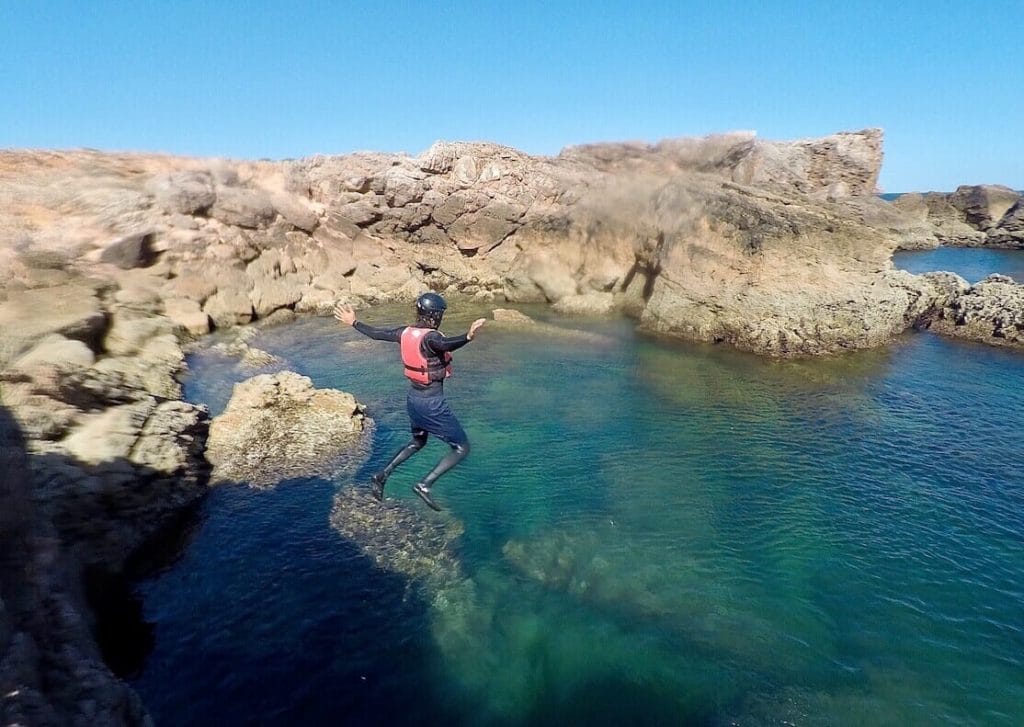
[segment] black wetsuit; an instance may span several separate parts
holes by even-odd
[[[446,401],[443,388],[444,382],[442,378],[424,385],[412,381],[407,397],[407,407],[413,439],[397,453],[381,472],[373,476],[380,490],[374,495],[382,495],[384,483],[396,467],[418,451],[425,445],[429,433],[451,445],[452,449],[419,484],[428,490],[437,479],[467,456],[470,448],[468,437]],[[422,337],[421,348],[429,368],[442,368],[445,355],[464,346],[470,341],[466,335],[447,337],[436,330],[430,330]],[[355,320],[353,327],[362,334],[376,340],[400,343],[405,326],[394,328],[377,328]]]

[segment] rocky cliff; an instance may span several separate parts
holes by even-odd
[[[533,157],[492,144],[439,142],[420,156],[361,154],[275,163],[236,163],[90,153],[3,153],[0,157],[6,288],[37,296],[73,295],[61,282],[67,268],[83,271],[107,285],[111,306],[145,310],[194,335],[268,316],[276,310],[320,311],[339,298],[362,302],[409,298],[427,287],[489,300],[546,301],[571,311],[625,309],[655,331],[703,340],[719,340],[771,355],[813,354],[876,344],[905,328],[908,303],[916,294],[902,277],[887,274],[889,252],[901,241],[899,231],[850,204],[873,192],[881,162],[881,132],[870,130],[799,142],[773,144],[744,133],[666,142],[656,145],[608,144],[569,148],[556,158]],[[17,352],[18,340],[6,343],[8,358]]]

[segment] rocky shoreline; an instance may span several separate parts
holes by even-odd
[[[916,276],[891,268],[892,251],[953,243],[1024,247],[1024,211],[1020,194],[999,187],[964,187],[950,195],[907,195],[890,204],[874,195],[882,158],[882,132],[870,130],[799,142],[768,142],[743,133],[644,144],[602,144],[569,148],[556,157],[533,157],[493,144],[438,142],[419,157],[368,153],[280,162],[232,162],[90,152],[0,152],[0,411],[5,417],[2,554],[0,565],[0,712],[5,724],[148,724],[139,699],[103,665],[95,639],[94,615],[82,585],[87,573],[119,574],[130,556],[204,495],[209,482],[209,413],[180,399],[183,345],[213,330],[327,310],[339,298],[361,305],[409,299],[426,288],[497,305],[543,301],[568,314],[627,313],[646,330],[687,339],[721,342],[770,356],[823,355],[884,344],[913,325],[997,345],[1024,346],[1024,296],[1019,285],[1000,276],[974,285],[947,275]]]

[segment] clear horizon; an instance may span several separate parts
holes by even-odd
[[[771,2],[748,7],[746,3],[449,3],[430,9],[413,4],[375,8],[313,2],[294,8],[275,2],[142,4],[49,2],[0,5],[0,92],[7,101],[0,113],[0,148],[72,149],[77,148],[243,159],[279,159],[364,151],[420,153],[437,140],[495,142],[538,155],[555,155],[565,146],[598,142],[643,141],[749,130],[766,140],[789,141],[878,126],[886,133],[879,186],[883,192],[950,191],[963,184],[998,184],[1024,190],[1024,102],[1014,89],[1011,63],[1018,45],[1010,18],[1019,13],[1019,3],[993,2],[977,9],[949,2],[853,2],[837,7]]]

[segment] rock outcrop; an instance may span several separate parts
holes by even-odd
[[[972,286],[961,278],[948,273],[938,273],[927,276],[934,280],[944,281],[951,293],[927,320],[931,330],[947,335],[994,345],[1024,349],[1024,284],[1015,283],[1012,278],[1002,275],[991,275]]]
[[[951,193],[904,194],[891,204],[904,218],[903,223],[914,226],[916,234],[906,236],[899,244],[900,249],[928,249],[943,245],[967,247],[987,247],[1024,249],[1024,195],[1007,187],[995,185],[964,186]]]
[[[213,465],[213,482],[244,482],[254,486],[268,486],[289,478],[328,472],[342,456],[348,454],[368,423],[362,406],[348,393],[332,389],[315,389],[310,378],[288,371],[258,375],[236,385],[226,409],[211,422],[206,456]]]

